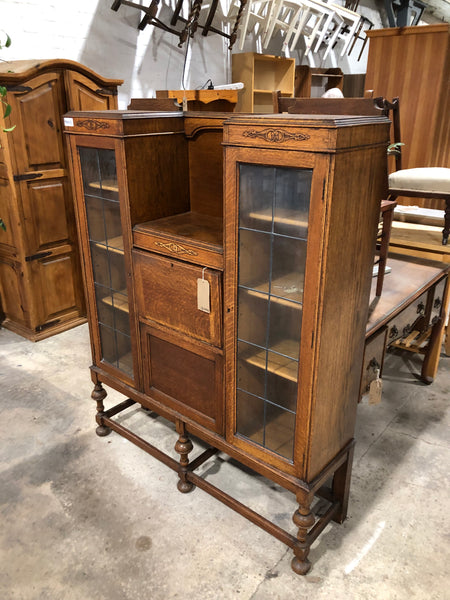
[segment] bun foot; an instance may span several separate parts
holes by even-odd
[[[311,568],[311,563],[307,558],[303,561],[299,560],[295,555],[291,562],[291,567],[293,571],[299,575],[306,575],[309,571]]]
[[[110,434],[112,430],[108,427],[103,425],[99,425],[96,429],[96,434],[101,437],[104,437]]]
[[[191,482],[185,481],[180,479],[177,483],[177,486],[178,490],[182,493],[189,493],[195,486]]]

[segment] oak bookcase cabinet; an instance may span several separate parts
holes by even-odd
[[[294,549],[293,569],[302,575],[309,570],[309,546],[331,519],[341,522],[346,516],[352,458],[353,438],[380,201],[385,182],[389,122],[383,117],[230,116],[223,113],[155,113],[116,111],[105,113],[68,113],[65,120],[71,155],[86,288],[93,357],[92,373],[99,436],[114,430],[166,464],[179,474],[178,489],[184,493],[198,485]],[[194,470],[219,450],[296,494],[298,506],[293,518],[299,532],[293,536],[198,475]],[[179,461],[161,451],[113,417],[137,403],[176,423],[178,437],[175,446]],[[104,383],[127,396],[123,402],[106,410]],[[207,450],[190,463],[191,433],[210,445]],[[315,496],[326,498],[328,509],[315,517]]]
[[[85,308],[67,155],[62,132],[62,115],[69,109],[90,110],[117,108],[117,87],[123,81],[105,79],[79,63],[63,60],[17,61],[0,63],[0,85],[8,87],[6,100],[12,108],[10,117],[0,127],[15,125],[13,132],[2,134],[0,145],[0,216],[6,226],[6,231],[0,229],[0,287],[2,311],[5,317],[2,325],[34,341],[50,336],[85,321]]]

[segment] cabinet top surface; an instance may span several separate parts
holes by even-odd
[[[287,114],[271,114],[237,115],[230,117],[224,121],[224,125],[271,125],[286,126],[319,128],[326,127],[342,127],[360,125],[386,123],[390,121],[384,116],[363,116],[351,115]]]
[[[64,115],[65,117],[80,118],[85,118],[87,117],[100,119],[121,120],[167,118],[178,118],[183,116],[183,112],[172,111],[164,112],[136,110],[123,110],[111,110],[89,111],[70,111]]]
[[[367,31],[367,37],[371,38],[380,37],[384,37],[404,35],[418,35],[434,33],[441,33],[450,32],[450,24],[444,23],[437,24],[416,26],[400,27],[377,29]]]
[[[43,72],[59,69],[67,69],[76,71],[86,76],[102,82],[105,85],[121,85],[124,81],[120,79],[112,79],[101,76],[90,68],[75,61],[64,59],[31,59],[27,60],[21,60],[0,62],[0,73],[3,81],[14,81],[18,79],[26,79],[37,75]]]

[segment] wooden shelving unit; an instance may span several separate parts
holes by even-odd
[[[272,113],[272,92],[279,89],[284,96],[292,96],[294,91],[295,59],[253,53],[232,54],[232,82],[244,82],[244,90],[240,95],[235,111],[239,112]]]
[[[344,76],[341,68],[330,68],[326,69],[320,68],[312,68],[306,65],[299,65],[295,67],[294,97],[319,97],[326,91],[331,88],[339,88],[342,92],[344,83]]]

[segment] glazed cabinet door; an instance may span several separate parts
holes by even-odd
[[[227,160],[227,178],[236,178],[229,188],[235,191],[235,197],[227,195],[227,202],[235,202],[234,208],[228,206],[226,260],[227,272],[225,309],[228,373],[233,373],[227,384],[228,411],[232,426],[228,432],[235,444],[289,470],[293,471],[298,397],[305,281],[312,192],[317,196],[322,194],[324,169],[319,169],[323,175],[318,178],[314,173],[314,162],[308,157],[296,167],[284,164],[279,159],[272,164],[261,156],[256,163]]]
[[[94,147],[88,142],[79,141],[73,148],[74,156],[74,173],[78,191],[77,205],[85,258],[85,271],[89,308],[89,319],[92,332],[94,363],[131,383],[134,377],[128,294],[129,281],[128,270],[126,265],[123,220],[121,212],[117,157],[121,153],[112,141],[108,147]]]

